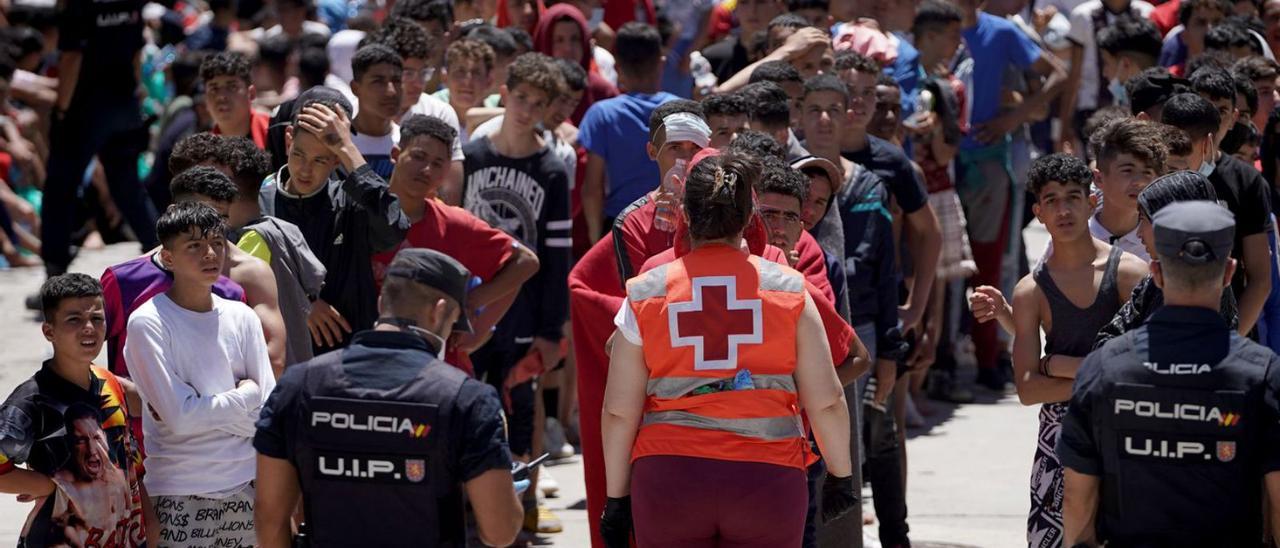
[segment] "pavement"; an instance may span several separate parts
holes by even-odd
[[[930,401],[926,427],[908,432],[908,500],[911,537],[916,547],[956,547],[1011,548],[1026,545],[1026,515],[1029,508],[1029,477],[1036,436],[1038,408],[1022,406],[1013,395],[979,391],[979,403],[958,406]],[[0,318],[0,353],[0,395],[5,395],[39,368],[41,362],[52,354],[41,334],[38,314],[24,310],[23,298],[36,291],[43,280],[42,269],[0,270]],[[590,546],[581,460],[575,457],[546,465],[560,484],[559,497],[546,502],[563,522],[565,532],[534,538],[535,545],[574,547]],[[104,249],[83,251],[70,270],[98,276],[108,266],[134,257],[139,251],[137,244],[117,244]],[[17,537],[30,507],[10,496],[0,496],[0,545]],[[1034,227],[1028,231],[1028,249],[1043,250],[1044,230]],[[874,547],[874,525],[867,528],[868,547]],[[105,353],[99,362],[105,364]]]

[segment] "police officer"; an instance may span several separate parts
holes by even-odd
[[[1114,339],[1087,357],[1079,369],[1057,447],[1058,458],[1066,468],[1063,513],[1067,546],[1094,546],[1104,542],[1110,547],[1260,546],[1263,538],[1262,518],[1263,475],[1273,517],[1280,504],[1280,416],[1277,397],[1280,386],[1280,360],[1268,349],[1238,335],[1217,313],[1223,288],[1228,286],[1237,264],[1230,257],[1235,225],[1232,213],[1211,201],[1174,203],[1158,211],[1152,220],[1156,255],[1151,267],[1155,281],[1164,291],[1165,305],[1154,313],[1146,325]]]
[[[289,547],[291,542],[290,519],[301,492],[308,526],[303,531],[311,546],[465,546],[462,491],[473,506],[480,540],[490,545],[505,546],[514,540],[524,515],[515,493],[500,401],[494,389],[438,359],[452,330],[470,331],[465,309],[468,272],[454,259],[429,249],[403,249],[390,264],[379,301],[380,318],[373,329],[356,334],[349,347],[288,368],[262,411],[254,444],[259,453],[255,518],[259,543],[265,547]]]

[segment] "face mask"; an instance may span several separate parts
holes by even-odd
[[[1124,106],[1128,106],[1128,101],[1125,88],[1122,82],[1117,79],[1112,79],[1108,85],[1108,91],[1113,99],[1114,105]]]
[[[437,359],[444,360],[446,349],[446,340],[435,334],[422,328],[415,326],[407,326],[408,329],[428,341],[437,344],[439,350],[436,355]]]
[[[1215,169],[1215,165],[1207,160],[1203,160],[1198,170],[1197,169],[1198,173],[1207,178],[1213,173]]]

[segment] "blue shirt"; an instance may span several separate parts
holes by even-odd
[[[628,93],[594,103],[586,112],[580,126],[579,141],[588,151],[605,159],[607,180],[604,213],[607,217],[615,217],[632,202],[657,186],[660,178],[656,162],[650,160],[645,152],[645,145],[649,139],[649,118],[654,109],[664,103],[679,98],[669,93],[660,91],[655,94]]]
[[[907,119],[914,111],[920,76],[919,52],[909,41],[906,35],[902,33],[894,33],[899,41],[897,58],[890,66],[886,67],[885,72],[894,79],[901,89],[901,104],[902,110],[901,119]]]
[[[1029,68],[1041,55],[1040,47],[1010,21],[979,11],[977,25],[963,30],[963,38],[974,64],[970,92],[970,128],[989,121],[999,116],[1001,85],[1005,69],[1011,66],[1021,69]],[[972,132],[961,142],[961,149],[970,150],[984,147],[972,136],[977,132]]]

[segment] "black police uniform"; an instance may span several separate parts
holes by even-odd
[[[1262,474],[1280,469],[1280,361],[1272,351],[1236,334],[1215,310],[1167,305],[1156,311],[1146,325],[1115,338],[1087,357],[1079,369],[1057,447],[1057,456],[1063,465],[1079,473],[1100,477],[1100,505],[1097,512],[1097,539],[1115,547],[1259,546],[1262,538],[1261,507]],[[1190,239],[1214,240],[1205,227],[1232,221],[1224,208],[1207,202],[1169,205],[1155,216],[1157,247],[1166,256],[1163,245],[1172,237],[1177,250]],[[1215,249],[1219,258],[1229,253],[1231,224],[1226,224],[1225,250]],[[1189,226],[1191,230],[1164,232],[1169,226]]]
[[[254,446],[261,454],[290,461],[298,470],[308,528],[306,532],[312,546],[392,546],[445,547],[466,545],[461,484],[491,469],[511,470],[511,459],[504,433],[500,402],[494,389],[436,358],[437,349],[416,333],[388,331],[365,331],[354,335],[351,346],[288,368],[262,411]]]

